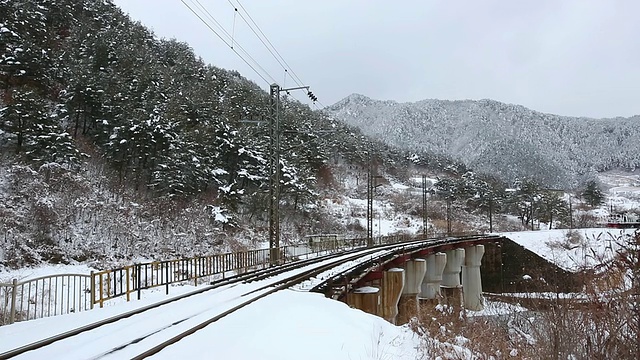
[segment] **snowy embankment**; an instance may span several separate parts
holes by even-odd
[[[397,327],[378,317],[356,310],[350,309],[346,304],[328,299],[320,294],[284,290],[274,294],[224,318],[161,352],[153,358],[166,359],[182,358],[195,359],[221,358],[226,359],[362,359],[419,359],[420,339],[407,327]],[[0,327],[0,352],[15,347],[11,344],[18,335],[23,343],[25,335],[31,341],[44,338],[159,300],[162,296],[157,293],[147,299],[91,311],[18,323]],[[215,302],[206,305],[215,308]],[[184,289],[192,288],[186,285]]]
[[[407,327],[397,327],[378,317],[356,310],[350,309],[346,304],[327,299],[322,294],[318,294],[285,290],[274,294],[218,321],[216,325],[203,330],[160,353],[156,358],[169,359],[181,358],[198,359],[220,358],[231,359],[262,359],[266,360],[293,359],[414,359],[419,358],[419,338]]]
[[[590,229],[573,229],[573,236],[568,229],[558,230],[530,231],[499,233],[561,268],[568,271],[576,271],[587,268],[592,268],[611,259],[619,248],[618,243],[635,233],[635,229],[588,228]]]
[[[418,336],[407,326],[395,326],[378,317],[350,308],[345,304],[328,299],[319,294],[287,290],[274,294],[224,318],[160,353],[155,358],[188,358],[193,359],[214,357],[241,359],[382,359],[416,359],[424,355],[425,339]],[[584,266],[593,266],[612,256],[617,248],[614,240],[622,235],[631,235],[635,230],[603,229],[575,229],[580,236],[569,237],[567,230],[530,231],[505,233],[501,234],[563,268],[569,270],[576,270]],[[43,338],[166,298],[163,291],[144,291],[143,300],[124,303],[124,299],[118,299],[105,308],[79,313],[19,323],[0,327],[0,349],[12,348],[11,339],[18,334],[28,334],[30,339]],[[51,266],[35,269],[24,269],[19,272],[1,273],[1,277],[31,278],[47,274],[65,272],[89,272],[89,267],[83,266]],[[485,311],[466,315],[489,315],[519,311],[524,309],[506,309],[502,306],[493,307],[490,302]],[[187,286],[172,287],[170,296],[190,291],[195,287]],[[468,350],[463,347],[459,350],[465,354]],[[212,307],[217,304],[207,304]]]

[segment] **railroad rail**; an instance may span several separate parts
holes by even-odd
[[[308,278],[346,262],[379,252],[391,251],[395,245],[380,245],[375,247],[364,249],[356,249],[286,264],[276,267],[238,275],[214,282],[210,285],[196,291],[169,299],[61,333],[44,339],[23,345],[0,354],[0,359],[10,358],[25,355],[31,358],[39,358],[38,351],[49,354],[51,350],[61,356],[68,356],[69,346],[64,346],[70,342],[76,344],[90,344],[95,331],[100,330],[101,333],[116,333],[125,329],[133,333],[129,342],[116,341],[109,349],[95,350],[91,358],[113,357],[142,358],[148,356],[231,313],[276,291],[290,287]],[[241,299],[236,302],[229,301],[234,305],[211,314],[208,307],[196,306],[197,299],[208,294],[222,300]],[[162,326],[150,329],[140,325],[143,321],[161,316],[166,318]],[[139,354],[121,353],[126,349],[151,342],[152,340],[155,344]],[[187,327],[178,334],[168,339],[162,338],[162,329],[175,328],[182,325]],[[190,309],[187,313],[175,314],[175,318],[167,314],[174,313],[167,309],[175,309],[178,302],[182,303],[181,309]],[[254,285],[241,287],[236,285],[249,283]],[[51,349],[57,345],[58,349]],[[56,355],[45,355],[51,357]]]
[[[502,241],[504,237],[497,235],[485,235],[475,234],[471,235],[463,235],[456,237],[448,237],[431,239],[428,245],[424,246],[416,247],[411,244],[404,246],[398,251],[381,257],[374,263],[363,263],[344,270],[336,274],[327,274],[328,279],[317,284],[310,288],[309,291],[323,293],[327,297],[337,300],[344,301],[348,292],[358,287],[363,282],[381,278],[381,270],[388,267],[399,266],[411,257],[423,257],[431,253],[453,249],[461,244],[470,245],[489,243],[496,243]]]
[[[336,276],[328,276],[337,268],[350,274],[355,270],[373,262],[379,263],[391,261],[399,254],[413,253],[428,247],[441,247],[464,241],[472,241],[477,239],[470,237],[465,239],[448,238],[444,239],[420,239],[399,244],[379,245],[364,249],[360,248],[310,259],[285,264],[280,266],[238,275],[217,281],[199,290],[169,299],[96,322],[72,329],[41,340],[25,344],[0,354],[0,359],[24,356],[30,358],[59,357],[73,357],[71,350],[78,351],[82,358],[126,358],[141,359],[152,355],[230,314],[275,292],[298,285],[311,278],[325,278],[316,284],[314,290],[321,288],[327,281],[334,280]],[[99,345],[95,340],[100,338]]]
[[[103,307],[105,302],[123,296],[128,302],[134,297],[140,299],[142,290],[161,287],[165,288],[165,294],[169,294],[170,285],[191,281],[196,285],[206,283],[212,276],[220,276],[224,279],[229,273],[244,272],[269,265],[268,255],[270,249],[258,249],[229,253],[224,253],[198,257],[138,263],[117,268],[82,274],[58,274],[23,280],[14,279],[8,283],[0,283],[0,325],[46,317],[90,310],[96,305]],[[314,244],[307,246],[303,244],[282,246],[280,259],[284,262],[294,261],[300,258],[338,252],[366,245],[366,238],[353,238],[327,243]],[[412,236],[387,236],[374,239],[379,243],[390,243],[411,240]]]

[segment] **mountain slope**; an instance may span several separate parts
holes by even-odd
[[[640,115],[629,118],[599,119],[568,117],[542,113],[517,105],[507,104],[491,100],[471,101],[425,100],[413,103],[402,103],[374,100],[360,94],[353,94],[326,109],[337,119],[361,128],[364,133],[378,138],[392,145],[407,149],[426,150],[459,158],[467,165],[480,171],[497,174],[509,181],[524,177],[533,178],[550,186],[570,186],[582,175],[617,167],[635,169],[640,163]]]

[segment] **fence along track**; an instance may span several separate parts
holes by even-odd
[[[191,328],[171,338],[132,358],[138,360],[146,358],[155,354],[202,329],[222,318],[244,307],[278,291],[289,288],[302,282],[310,278],[348,262],[388,249],[394,249],[402,241],[393,241],[389,238],[389,242],[385,244],[382,240],[378,245],[365,249],[355,249],[349,252],[354,254],[352,255],[332,262],[294,275],[288,278],[280,280],[253,290],[241,296],[247,296],[247,300],[215,316],[210,318]],[[424,246],[425,242],[437,240],[441,244],[451,241],[445,238],[433,239],[425,239],[423,238],[408,242],[402,245],[404,253],[405,246],[407,250],[412,249],[417,246]],[[342,253],[328,256],[322,259],[317,259],[312,262],[328,258],[347,255]],[[272,287],[273,288],[263,293],[250,297],[250,295]],[[300,263],[295,267],[302,267]]]
[[[49,338],[34,342],[0,354],[0,359],[10,358],[32,350],[36,350],[54,343],[132,316],[173,302],[227,285],[235,283],[261,280],[318,262],[329,260],[336,257],[347,257],[316,268],[302,272],[285,279],[277,280],[270,284],[244,294],[248,300],[209,319],[150,349],[134,358],[139,359],[149,356],[176,342],[185,337],[190,335],[223,317],[236,311],[243,307],[277,291],[290,287],[310,277],[314,276],[341,264],[379,251],[394,248],[401,240],[406,240],[410,237],[393,237],[378,242],[383,243],[367,249],[355,248],[350,250],[286,264],[276,267],[238,275],[217,281],[202,289],[138,309],[53,336]],[[437,239],[418,239],[402,245],[411,247],[422,244],[427,241],[432,241]],[[269,288],[274,287],[265,293],[250,297],[252,293]],[[113,353],[118,350],[112,349],[104,354]]]
[[[63,274],[59,275],[44,276],[20,282],[15,279],[10,283],[0,283],[0,325],[13,323],[17,321],[24,321],[38,318],[88,310],[92,307],[90,295],[91,291],[91,276],[83,274]]]
[[[377,252],[388,246],[380,245],[380,246],[364,250],[354,251],[356,254],[343,259],[309,270],[300,273],[288,278],[249,292],[243,295],[248,297],[248,300],[204,321],[197,325],[165,341],[142,353],[131,359],[138,360],[143,359],[158,353],[167,347],[189,336],[228,315],[240,309],[276,292],[296,285],[309,278],[347,262],[366,256],[371,253]],[[262,293],[249,298],[249,295],[270,287],[274,288]],[[344,253],[338,255],[343,257]],[[337,256],[333,254],[331,257]]]
[[[89,275],[79,274],[66,274],[47,276],[20,282],[14,279],[12,283],[0,283],[0,325],[9,324],[19,321],[88,310],[97,305],[103,307],[105,301],[124,296],[130,302],[132,293],[140,299],[142,290],[163,286],[167,295],[170,285],[187,281],[202,282],[204,278],[220,274],[224,279],[227,273],[235,271],[245,271],[268,265],[268,248],[234,253],[227,253],[201,257],[140,263],[115,269],[93,272]],[[339,239],[329,242],[285,246],[281,247],[281,258],[285,263],[301,256],[317,255],[341,251],[366,245],[366,238],[354,238],[352,239]],[[416,236],[399,235],[378,237],[373,240],[377,244],[390,244],[416,239]],[[58,291],[58,283],[61,289],[67,288],[66,292]],[[55,291],[49,291],[50,284]]]
[[[97,305],[103,307],[105,301],[124,296],[130,302],[132,293],[140,299],[142,290],[158,287],[165,287],[167,295],[171,284],[192,281],[197,285],[207,277],[221,274],[224,279],[229,272],[249,269],[268,265],[268,248],[241,252],[218,254],[209,256],[142,263],[86,274],[59,274],[22,281],[15,279],[10,283],[0,283],[0,325],[11,324],[15,322],[88,310]],[[345,248],[362,245],[362,239],[343,240],[339,246],[326,247],[321,245],[305,249],[298,246],[282,246],[282,259],[288,261],[299,256],[339,251]]]
[[[88,310],[97,305],[103,307],[105,301],[124,296],[130,302],[132,293],[140,299],[142,290],[164,286],[167,295],[170,285],[187,281],[202,282],[204,278],[220,274],[224,279],[227,273],[235,271],[245,271],[268,265],[268,249],[259,249],[233,253],[218,254],[209,256],[142,263],[92,273],[88,275],[80,274],[65,274],[46,276],[21,282],[15,280],[11,283],[0,283],[0,325],[9,324],[19,321]],[[354,238],[352,239],[338,239],[328,242],[285,246],[281,247],[281,258],[283,262],[294,260],[301,256],[317,255],[342,251],[346,249],[361,247],[366,245],[367,238]],[[416,236],[399,235],[378,237],[373,240],[377,244],[388,244],[414,240]],[[61,289],[67,288],[66,292],[58,291],[58,283]],[[51,292],[49,286],[56,290]]]
[[[137,298],[140,299],[141,290],[159,287],[165,287],[165,292],[169,294],[169,285],[187,281],[194,281],[196,286],[202,278],[221,274],[224,278],[226,273],[241,270],[246,271],[252,268],[269,266],[269,249],[261,249],[241,252],[219,254],[208,256],[175,260],[159,261],[136,264],[115,269],[92,273],[95,285],[95,289],[92,303],[102,307],[105,301],[123,296],[129,301],[132,294],[137,294]],[[301,256],[316,255],[335,252],[366,245],[366,239],[358,238],[354,239],[344,239],[327,244],[299,245],[282,246],[280,259],[284,262],[295,260]],[[407,236],[389,236],[378,239],[380,243],[404,241],[414,238]]]
[[[77,335],[118,321],[149,310],[196,295],[228,285],[237,283],[262,280],[285,272],[317,262],[359,251],[362,249],[353,249],[343,252],[335,253],[310,259],[293,262],[273,268],[268,268],[252,272],[233,276],[214,282],[210,285],[198,290],[137,309],[90,324],[58,334],[54,336],[19,347],[0,354],[0,360],[17,356],[29,351],[38,349],[54,343]]]

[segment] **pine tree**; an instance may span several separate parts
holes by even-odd
[[[595,207],[603,203],[605,197],[597,182],[595,180],[591,180],[586,183],[584,190],[580,193],[582,198],[589,206]]]

